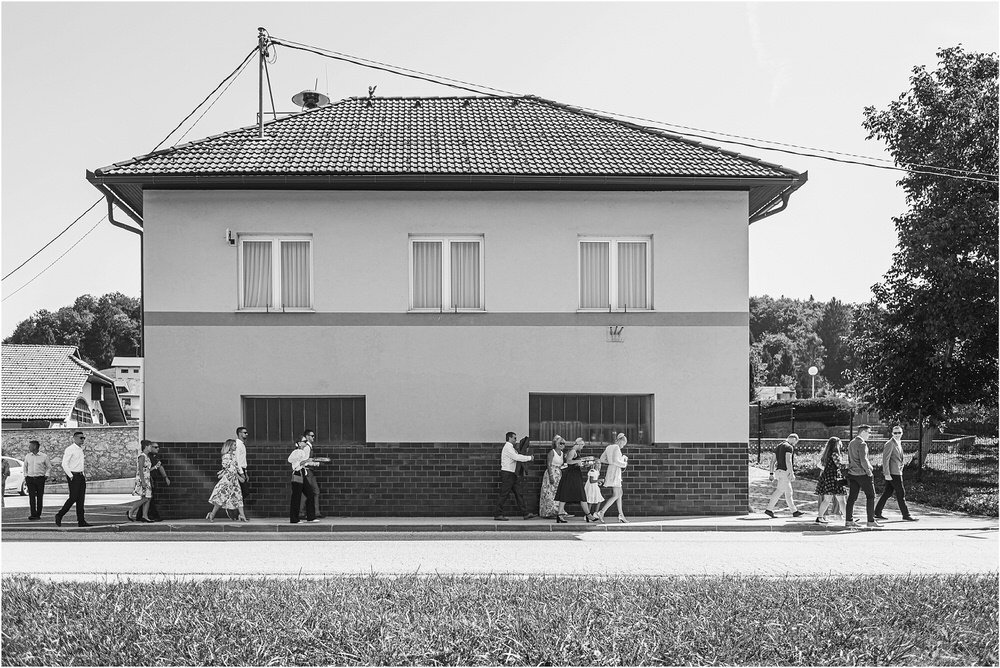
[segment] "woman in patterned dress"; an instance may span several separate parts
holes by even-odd
[[[236,443],[235,439],[228,439],[222,447],[222,469],[219,473],[219,479],[208,501],[213,504],[213,508],[205,518],[212,522],[220,507],[229,510],[237,509],[239,513],[238,521],[247,522],[243,508],[243,499],[239,484],[243,476],[240,473],[240,469],[235,457]]]
[[[552,447],[548,453],[546,470],[543,476],[539,504],[539,515],[544,518],[553,519],[558,515],[559,507],[554,498],[561,479],[562,474],[561,467],[564,461],[563,453],[565,446],[565,440],[557,434],[552,442]]]
[[[136,521],[137,513],[143,511],[143,517],[137,520],[146,523],[153,523],[148,519],[149,505],[152,499],[151,471],[152,467],[149,451],[152,442],[148,440],[141,440],[141,450],[137,457],[135,482],[133,494],[140,498],[127,510],[126,514],[129,521]]]
[[[824,515],[836,496],[841,508],[845,507],[846,501],[845,496],[847,492],[844,478],[841,474],[841,440],[836,437],[830,437],[820,456],[820,465],[824,468],[818,480],[815,493],[821,497],[815,522],[821,524],[828,523]]]

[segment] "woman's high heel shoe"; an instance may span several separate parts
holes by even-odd
[[[630,522],[623,516],[619,516],[618,518],[618,522],[623,524],[627,524]]]
[[[591,522],[597,522],[597,518],[592,514],[589,514],[585,516],[585,518],[586,522],[590,523]]]
[[[243,522],[248,522],[248,520],[245,516],[241,515],[238,517],[238,521]]]
[[[555,523],[568,523],[566,519],[565,519],[561,516],[557,516],[555,521],[557,522]]]
[[[208,513],[205,519],[211,522],[214,522],[214,518],[212,514],[210,513]]]

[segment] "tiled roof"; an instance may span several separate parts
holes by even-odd
[[[58,345],[38,345],[2,344],[2,420],[63,420],[67,419],[87,380],[95,370],[77,357],[77,347]]]
[[[143,156],[97,170],[94,176],[355,175],[486,175],[635,177],[639,176],[757,178],[799,176],[796,172],[654,129],[646,128],[532,96],[520,97],[351,98],[264,124],[265,140],[257,140],[257,126],[240,129]]]

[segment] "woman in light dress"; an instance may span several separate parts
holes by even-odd
[[[243,507],[243,500],[239,483],[245,479],[240,472],[240,468],[235,458],[236,444],[235,439],[228,439],[222,447],[222,469],[219,473],[219,479],[208,501],[213,504],[213,508],[205,518],[213,522],[216,514],[221,507],[230,510],[236,509],[239,513],[238,521],[247,522]]]
[[[561,467],[564,462],[563,452],[565,448],[565,440],[557,434],[552,441],[552,447],[548,453],[546,470],[543,476],[539,504],[539,515],[544,518],[553,519],[558,515],[559,505],[555,500],[555,495],[561,479],[562,473]]]
[[[143,512],[143,517],[137,520],[146,523],[153,523],[148,519],[149,505],[152,499],[151,471],[153,469],[149,455],[149,449],[153,442],[146,440],[141,440],[141,450],[137,457],[135,482],[133,494],[140,498],[128,509],[126,514],[129,521],[136,521],[138,512]],[[160,466],[158,462],[157,468]]]
[[[604,523],[604,515],[617,501],[618,507],[618,522],[623,523],[629,523],[623,514],[622,499],[622,486],[621,471],[627,466],[628,458],[622,454],[621,448],[627,444],[627,439],[623,433],[619,433],[615,442],[606,447],[599,460],[608,466],[605,477],[604,487],[609,488],[613,495],[604,502],[600,509],[593,514],[600,522]]]

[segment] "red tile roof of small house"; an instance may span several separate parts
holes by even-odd
[[[141,224],[143,187],[275,187],[426,189],[717,189],[750,190],[750,220],[770,210],[806,181],[807,175],[657,129],[649,128],[532,96],[514,97],[350,98],[265,123],[263,141],[255,125],[147,154],[89,172],[87,178],[107,194],[108,188],[125,210]]]
[[[68,418],[86,383],[92,380],[113,388],[113,380],[105,376],[81,359],[76,346],[56,345],[2,344],[2,357],[2,420],[7,421],[44,420],[63,421]],[[118,421],[111,401],[104,401],[101,405],[109,422]],[[118,404],[116,393],[113,404]]]

